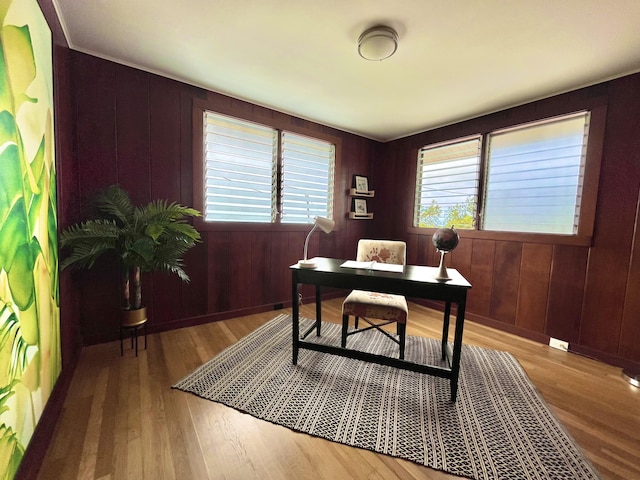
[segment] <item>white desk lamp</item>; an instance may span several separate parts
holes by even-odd
[[[332,231],[335,225],[334,220],[322,217],[315,216],[314,219],[314,225],[309,233],[306,238],[304,246],[304,259],[298,261],[298,266],[302,268],[317,268],[317,263],[312,260],[308,260],[307,256],[308,246],[309,240],[314,231],[319,227],[323,231],[328,234]]]

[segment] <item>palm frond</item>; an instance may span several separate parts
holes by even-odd
[[[89,242],[94,241],[97,243],[107,238],[114,239],[119,238],[121,230],[114,221],[98,219],[96,220],[91,220],[78,224],[70,226],[60,234],[60,240],[61,247],[68,247],[80,242]]]
[[[97,195],[95,201],[95,205],[99,212],[103,214],[108,219],[114,219],[122,226],[130,226],[133,220],[134,207],[127,192],[118,185],[111,185]]]
[[[175,263],[167,262],[156,262],[154,265],[154,270],[159,271],[176,274],[182,281],[187,283],[190,282],[190,278],[184,270],[181,262],[173,262]]]
[[[63,270],[68,267],[75,269],[87,268],[91,268],[97,259],[106,252],[115,250],[115,242],[108,242],[106,241],[101,243],[88,242],[75,244],[70,255],[68,256],[61,262],[60,267]]]
[[[197,241],[201,239],[200,233],[191,225],[187,223],[174,222],[167,226],[168,231],[172,232],[176,234],[180,237],[187,237],[192,240]]]
[[[142,219],[150,223],[157,223],[165,225],[175,221],[186,221],[186,217],[201,215],[199,211],[192,208],[181,205],[175,202],[169,203],[165,200],[157,200],[151,202],[141,209]]]
[[[123,258],[125,264],[131,267],[140,266],[143,271],[148,271],[155,255],[157,248],[153,240],[149,237],[144,236],[137,239],[129,245]]]

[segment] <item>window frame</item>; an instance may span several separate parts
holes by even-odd
[[[344,210],[342,195],[340,195],[339,182],[341,168],[342,146],[341,138],[317,129],[306,127],[306,121],[261,107],[247,108],[245,103],[241,101],[223,102],[215,96],[202,99],[193,99],[192,111],[193,206],[200,211],[204,213],[204,111],[210,111],[273,128],[279,131],[278,143],[280,143],[281,132],[284,131],[332,143],[335,147],[334,172],[333,218],[336,223],[335,231],[340,228],[342,218],[336,213]],[[307,232],[312,224],[308,223],[283,223],[279,220],[275,222],[239,222],[205,221],[203,217],[194,217],[194,224],[197,229],[204,231],[256,231]],[[276,195],[280,195],[280,179],[279,177]]]
[[[585,172],[582,191],[582,200],[580,208],[580,218],[577,234],[532,233],[483,230],[476,228],[459,230],[459,234],[466,238],[533,243],[584,246],[591,246],[594,229],[597,200],[607,108],[605,102],[596,102],[595,104],[560,112],[549,113],[548,115],[533,115],[515,122],[503,121],[482,130],[458,135],[440,137],[432,141],[427,142],[412,151],[414,160],[418,158],[419,150],[425,146],[451,142],[475,135],[482,137],[478,203],[476,217],[476,225],[479,222],[486,189],[485,181],[487,137],[492,132],[513,128],[536,122],[540,122],[585,111],[590,111],[590,121],[585,162]],[[414,175],[413,207],[410,214],[407,230],[408,234],[431,235],[438,229],[413,226],[418,171],[416,167]]]

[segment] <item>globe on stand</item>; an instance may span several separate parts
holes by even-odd
[[[441,255],[439,269],[435,279],[439,281],[446,281],[451,279],[448,275],[445,265],[445,255],[454,249],[455,249],[459,242],[459,237],[453,226],[450,228],[442,228],[437,230],[432,237],[432,242]]]

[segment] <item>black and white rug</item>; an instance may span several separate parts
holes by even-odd
[[[507,353],[463,345],[460,380],[457,403],[450,402],[449,380],[312,351],[301,350],[297,366],[292,366],[291,321],[290,315],[282,314],[245,337],[177,383],[173,387],[234,408],[270,422],[333,441],[405,459],[452,474],[475,479],[598,479],[597,472],[549,409],[514,357]],[[408,336],[406,342],[406,360],[435,364],[439,363],[440,347],[438,340]],[[348,347],[397,357],[397,345],[375,330],[350,337]],[[340,325],[324,322],[319,340],[313,332],[306,340],[340,345]],[[301,318],[301,332],[312,321]]]

